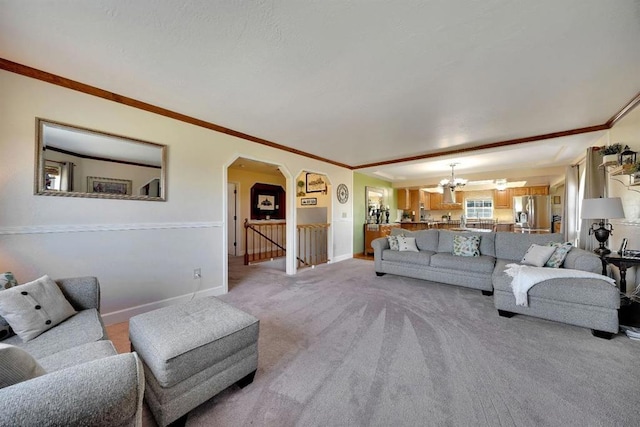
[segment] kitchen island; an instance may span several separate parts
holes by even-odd
[[[398,224],[404,229],[414,231],[432,228],[441,229],[461,228],[460,220],[452,220],[450,221],[404,221]],[[511,222],[497,222],[495,225],[495,231],[509,232],[513,232],[515,223]],[[466,222],[466,228],[475,229],[483,228],[481,222],[471,220]]]

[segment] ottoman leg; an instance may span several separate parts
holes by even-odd
[[[514,316],[515,314],[515,313],[504,310],[502,310],[498,309],[498,312],[499,316],[507,318],[510,318]]]
[[[596,337],[604,339],[609,340],[613,337],[613,334],[614,333],[597,330],[592,329],[592,335]]]
[[[255,369],[254,371],[244,377],[236,382],[237,385],[241,388],[243,388],[247,386],[253,382],[256,373]]]
[[[170,423],[168,427],[182,427],[186,426],[186,422],[188,417],[188,413],[187,413],[171,423]]]

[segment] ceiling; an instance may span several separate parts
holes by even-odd
[[[409,0],[319,2],[307,0],[287,0],[230,2],[138,0],[134,2],[97,0],[90,2],[51,1],[47,2],[4,1],[0,3],[0,57],[206,121],[352,167],[359,172],[384,178],[399,186],[449,174],[449,162],[458,162],[459,175],[488,173],[505,178],[510,170],[531,173],[530,178],[557,180],[564,165],[575,161],[602,135],[602,131],[480,152],[376,167],[359,168],[374,163],[471,148],[493,143],[605,124],[640,91],[640,2],[636,0],[580,0],[520,2],[509,0]]]

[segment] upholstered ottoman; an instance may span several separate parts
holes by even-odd
[[[146,387],[144,398],[160,426],[165,426],[176,420],[234,383],[242,387],[252,382],[257,367],[259,323],[258,319],[213,297],[209,297],[167,307],[132,317],[129,324],[129,333],[132,349],[136,351],[142,360],[145,373]]]

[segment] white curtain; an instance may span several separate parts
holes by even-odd
[[[73,191],[73,173],[75,165],[71,162],[63,162],[61,168],[61,174],[60,191]]]
[[[604,197],[605,179],[605,172],[604,168],[598,168],[602,162],[602,158],[599,152],[599,147],[591,147],[587,149],[585,165],[585,181],[583,199]],[[592,251],[599,245],[593,236],[589,236],[589,231],[595,220],[589,219],[581,219],[579,240],[578,244],[581,248]],[[583,201],[579,199],[579,204]]]
[[[564,219],[561,224],[561,233],[563,233],[566,242],[570,242],[576,245],[578,236],[577,227],[579,219],[578,215],[579,197],[579,166],[577,165],[566,167],[565,178],[564,206],[563,217]]]

